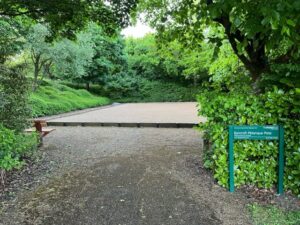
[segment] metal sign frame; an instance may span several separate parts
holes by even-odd
[[[237,140],[275,140],[279,141],[278,164],[278,185],[277,192],[280,196],[284,191],[283,182],[284,184],[284,129],[281,125],[271,126],[242,126],[230,125],[229,128],[229,150],[228,154],[229,160],[228,158],[229,168],[229,191],[233,193],[235,188],[234,185],[234,141]]]

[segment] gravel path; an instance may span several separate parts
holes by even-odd
[[[137,123],[198,123],[204,121],[204,118],[199,117],[197,114],[197,103],[193,102],[186,102],[182,103],[133,103],[116,105],[112,107],[102,108],[83,113],[75,114],[69,116],[67,115],[60,118],[48,118],[48,121],[55,122],[96,122]]]
[[[6,206],[0,215],[0,225],[40,225],[99,225],[118,225],[163,224],[206,225],[223,224],[227,225],[250,224],[246,211],[246,199],[238,193],[231,194],[226,190],[215,185],[211,175],[202,166],[202,140],[198,131],[192,129],[120,128],[64,127],[57,127],[57,130],[45,138],[45,146],[40,150],[45,153],[47,160],[54,167],[46,180],[28,190],[20,191],[16,199],[6,202]]]

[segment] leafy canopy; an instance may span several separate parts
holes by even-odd
[[[156,27],[163,38],[174,38],[186,41],[186,43],[193,44],[197,43],[204,38],[205,30],[208,26],[213,27],[222,28],[234,52],[249,71],[254,82],[260,79],[263,74],[272,71],[271,65],[280,63],[285,64],[299,62],[300,24],[300,2],[292,0],[253,0],[249,1],[231,0],[181,0],[173,1],[167,0],[163,1],[157,0],[142,0],[139,6],[140,10],[147,13],[147,20],[151,22],[152,26]],[[221,42],[217,38],[211,40],[215,43]],[[273,76],[279,76],[279,73],[273,73]]]
[[[7,18],[1,18],[0,16],[0,34],[1,32],[0,39],[0,63],[4,63],[4,61],[6,61],[8,57],[17,53],[21,50],[24,43],[24,39],[22,37],[23,26],[16,20]]]
[[[199,81],[204,80],[208,78],[208,67],[213,57],[214,51],[214,46],[204,42],[198,47],[193,50],[187,48],[178,41],[176,40],[165,43],[158,43],[153,34],[149,34],[142,38],[127,38],[126,43],[126,48],[125,48],[128,59],[129,69],[134,72],[134,74],[150,79],[173,80],[177,82],[194,80]]]
[[[35,0],[1,0],[0,5],[0,17],[13,18],[19,16],[27,16],[39,22],[46,22],[51,25],[51,29],[57,33],[63,34],[68,36],[73,35],[75,31],[84,26],[87,22],[92,21],[103,25],[110,32],[114,32],[115,28],[120,26],[123,27],[128,25],[131,11],[133,11],[136,5],[136,0],[109,0],[105,1],[101,0],[55,0],[47,1],[43,0],[39,1]]]

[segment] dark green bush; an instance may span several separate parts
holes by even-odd
[[[228,186],[228,162],[227,158],[228,146],[228,125],[269,125],[280,124],[284,126],[285,130],[285,155],[286,159],[285,166],[285,188],[291,190],[296,194],[300,195],[300,110],[299,93],[293,89],[287,92],[274,88],[274,90],[258,95],[247,93],[230,92],[226,93],[218,91],[207,91],[202,93],[198,100],[201,105],[199,114],[208,117],[207,123],[201,125],[201,128],[206,131],[206,136],[212,144],[205,165],[214,170],[214,176],[220,185]],[[276,142],[268,141],[239,141],[235,143],[235,181],[237,186],[248,184],[254,184],[260,187],[271,188],[277,181],[277,158],[278,148]]]
[[[116,76],[110,79],[104,87],[106,95],[118,102],[166,102],[195,101],[197,93],[199,92],[199,88],[195,87],[190,87],[180,84],[173,82],[169,82],[161,80],[149,80],[141,77],[135,76]]]
[[[196,100],[196,96],[199,92],[199,88],[197,87],[189,86],[185,86],[174,82],[170,82],[158,80],[153,80],[153,81],[145,79],[141,79],[141,85],[139,91],[140,98],[142,101],[151,102],[177,102],[194,101]]]
[[[31,117],[31,113],[28,104],[28,84],[26,78],[20,73],[15,69],[10,69],[0,66],[0,120],[3,125],[8,128],[18,131],[22,131],[26,127],[27,123],[27,119]]]
[[[7,171],[9,171],[15,168],[20,168],[23,164],[23,160],[22,162],[23,157],[28,156],[36,149],[37,145],[37,138],[36,134],[28,135],[22,134],[18,134],[14,131],[6,128],[1,124],[0,125],[0,170]]]
[[[120,102],[161,102],[194,101],[196,100],[196,96],[199,92],[200,88],[198,87],[185,85],[177,82],[162,80],[151,80],[131,74],[132,75],[120,75],[105,77],[103,85],[95,84],[90,85],[90,91],[91,93],[103,96],[107,96],[115,101]],[[85,88],[85,84],[78,84],[63,82],[63,84],[76,89],[81,89]]]
[[[120,99],[124,97],[130,96],[137,92],[138,92],[140,84],[138,78],[134,76],[130,76],[126,74],[120,73],[120,74],[112,76],[106,76],[104,82],[105,83],[104,88],[104,93],[110,97],[114,99]]]

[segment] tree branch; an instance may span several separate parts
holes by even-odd
[[[214,21],[219,23],[223,26],[225,30],[225,34],[226,34],[234,52],[238,57],[250,71],[250,60],[244,55],[239,53],[237,46],[237,42],[236,39],[240,41],[243,41],[244,37],[242,37],[241,33],[231,33],[231,24],[229,18],[225,16],[222,16],[222,17],[214,19]]]

